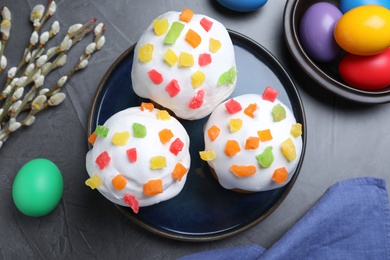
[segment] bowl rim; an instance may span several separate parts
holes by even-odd
[[[346,99],[360,103],[371,104],[377,104],[390,102],[390,88],[388,87],[382,90],[374,91],[366,91],[351,87],[331,77],[327,74],[307,55],[299,41],[299,37],[296,23],[297,19],[296,15],[298,4],[305,0],[287,0],[286,3],[283,16],[284,37],[288,48],[294,59],[305,72],[310,77],[322,87],[337,95]]]

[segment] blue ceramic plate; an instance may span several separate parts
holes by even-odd
[[[234,45],[238,74],[237,86],[232,96],[250,93],[257,93],[261,94],[266,86],[271,86],[279,91],[278,98],[291,108],[297,119],[303,126],[303,152],[294,176],[286,186],[272,191],[244,194],[238,193],[222,188],[213,177],[206,163],[199,158],[199,151],[204,150],[203,135],[203,126],[208,118],[193,121],[181,120],[189,135],[191,142],[190,149],[192,160],[186,183],[181,193],[173,199],[151,206],[140,208],[139,214],[134,214],[130,208],[118,206],[119,210],[140,226],[154,233],[177,240],[194,241],[209,241],[228,237],[248,229],[260,222],[272,213],[283,201],[293,186],[300,170],[304,155],[306,143],[306,127],[304,110],[297,90],[293,82],[281,65],[269,52],[256,42],[236,32],[229,31]],[[102,124],[115,113],[126,108],[140,105],[142,101],[149,101],[139,97],[133,92],[131,78],[131,71],[134,54],[134,45],[120,56],[107,72],[99,86],[92,105],[89,121],[89,134],[93,131],[97,124]]]

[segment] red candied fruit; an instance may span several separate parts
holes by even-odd
[[[137,160],[137,150],[134,146],[134,148],[131,148],[126,151],[128,158],[130,162],[136,162]]]
[[[205,17],[200,20],[200,24],[205,30],[205,31],[209,32],[209,31],[211,28],[213,24],[213,22],[209,20]]]
[[[182,149],[184,145],[184,143],[178,138],[176,138],[171,144],[169,149],[172,154],[177,155]]]
[[[227,110],[230,114],[233,114],[238,112],[242,110],[242,108],[240,104],[240,103],[233,99],[231,99],[225,103],[225,106]]]
[[[262,98],[265,100],[267,100],[271,102],[274,102],[278,94],[278,91],[268,86],[267,86],[264,91],[262,95]]]
[[[149,71],[148,74],[149,77],[154,84],[158,85],[163,82],[163,77],[159,72],[154,69],[153,69]]]
[[[171,80],[168,84],[165,89],[170,96],[173,97],[177,95],[180,91],[180,85],[179,85],[177,80],[176,79],[172,79],[174,80]]]
[[[109,163],[111,159],[111,158],[108,153],[109,152],[105,151],[103,152],[97,157],[95,161],[98,166],[99,166],[100,170],[104,169]]]
[[[197,109],[197,108],[201,107],[202,103],[203,105],[204,97],[204,90],[199,90],[196,95],[197,96],[193,97],[189,104],[189,108],[193,109]]]
[[[199,66],[205,66],[211,63],[212,61],[211,55],[207,53],[204,53],[199,55],[198,62]]]
[[[124,202],[127,204],[132,208],[133,212],[137,214],[139,211],[139,203],[137,199],[129,193],[126,193],[123,198]]]

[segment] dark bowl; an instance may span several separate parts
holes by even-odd
[[[390,101],[390,86],[380,90],[374,91],[366,91],[354,88],[346,84],[339,76],[337,68],[340,58],[328,63],[321,63],[314,60],[306,53],[300,41],[299,34],[299,26],[302,18],[307,9],[312,5],[318,2],[324,2],[319,0],[287,0],[284,12],[284,33],[286,42],[289,50],[296,61],[307,74],[322,87],[346,99],[360,103],[373,104],[385,103]],[[340,1],[329,0],[325,2],[333,4],[338,7]]]

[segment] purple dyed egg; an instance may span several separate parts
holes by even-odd
[[[331,61],[337,57],[341,51],[340,47],[336,42],[334,38],[334,28],[338,20],[341,18],[342,14],[340,10],[335,6],[329,3],[323,2],[318,2],[307,9],[302,18],[299,29],[300,29],[299,34],[302,45],[304,49],[311,58],[319,62],[327,62]]]

